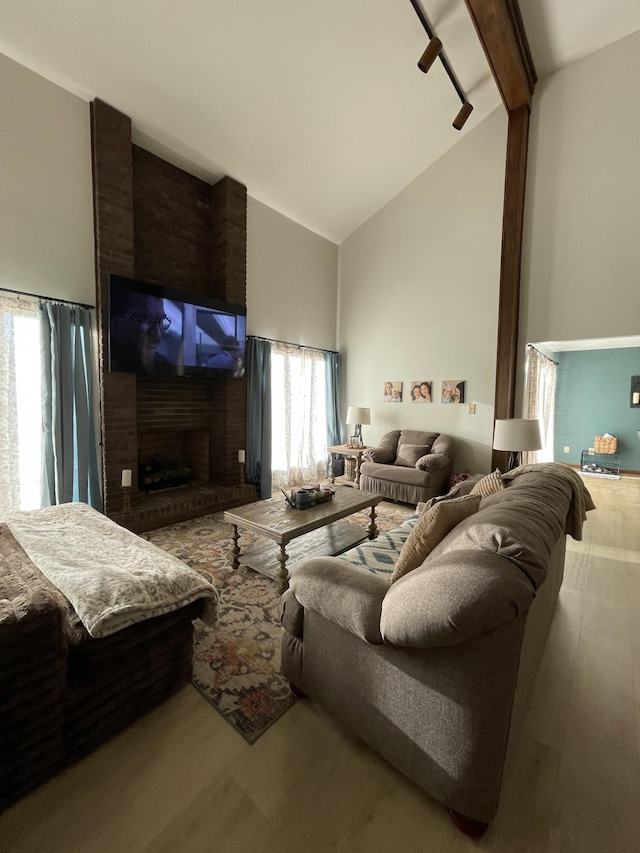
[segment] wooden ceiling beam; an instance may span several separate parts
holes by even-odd
[[[537,79],[517,0],[465,0],[508,114],[508,128],[504,194],[495,391],[494,406],[494,418],[509,418],[514,416],[518,344],[522,242],[527,164],[529,121],[533,91]],[[506,470],[508,465],[507,452],[492,450],[492,467]]]
[[[523,23],[517,0],[465,0],[469,12],[484,50],[507,111],[511,112],[526,104],[530,106],[533,92],[537,79],[525,32]]]

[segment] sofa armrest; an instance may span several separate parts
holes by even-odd
[[[451,551],[438,558],[430,559],[391,585],[382,606],[381,631],[384,642],[403,647],[431,647],[450,646],[494,629],[514,619],[529,608],[535,595],[532,585],[522,573],[514,573],[512,561],[496,554],[478,549]]]
[[[304,609],[298,601],[290,588],[280,597],[279,615],[279,619],[283,629],[293,636],[297,637],[301,637],[303,632],[303,623]]]
[[[396,455],[393,451],[385,447],[372,447],[365,450],[362,456],[363,461],[373,462],[383,464],[391,464],[395,461]]]
[[[429,453],[419,459],[416,464],[416,467],[424,471],[434,472],[446,470],[451,467],[451,459],[447,456],[436,453]]]
[[[383,599],[389,590],[389,580],[385,577],[356,569],[352,564],[335,557],[317,557],[304,562],[293,571],[290,583],[291,592],[302,606],[315,612],[369,643],[381,643],[380,618]]]
[[[456,439],[450,435],[441,433],[434,441],[431,450],[432,454],[440,454],[452,458],[453,456],[456,444]]]

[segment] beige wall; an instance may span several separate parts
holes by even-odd
[[[89,104],[0,54],[0,287],[95,305],[94,249]],[[249,197],[248,276],[248,324],[251,333],[332,349],[336,347],[337,246]]]
[[[4,56],[0,56],[0,287],[91,304],[95,304],[95,290],[89,108],[87,103]]]
[[[372,443],[388,429],[405,426],[451,432],[462,439],[456,469],[488,470],[490,464],[506,121],[504,110],[499,108],[339,247],[249,197],[248,318],[250,333],[340,350],[344,360],[342,405],[370,406],[374,423],[365,429],[365,441]],[[640,311],[640,167],[640,111],[632,94],[640,78],[640,32],[538,82],[532,116],[525,224],[520,339],[522,352],[525,342],[637,334]],[[0,54],[0,286],[85,302],[94,302],[93,239],[88,104]],[[467,415],[465,407],[382,404],[382,383],[388,379],[408,382],[420,378],[431,379],[437,389],[444,378],[466,379],[468,400],[477,403],[477,415]]]
[[[550,340],[566,340],[638,334],[640,311],[640,112],[636,93],[640,84],[640,31],[540,81],[535,92],[532,116],[526,208],[520,343]]]
[[[338,247],[334,244],[249,196],[248,205],[247,291],[248,311],[248,330],[250,334],[332,350],[336,348],[336,316]]]
[[[372,426],[362,428],[365,444],[375,443],[385,431],[403,427],[452,433],[461,439],[455,462],[456,470],[488,471],[491,459],[495,363],[507,115],[501,106],[343,243],[340,249],[338,314],[338,344],[344,358],[343,417],[348,405],[371,407]],[[438,391],[443,379],[466,379],[467,401],[476,403],[477,414],[467,414],[467,406],[446,406],[437,401],[425,406],[407,402],[410,380],[428,379]],[[403,404],[382,403],[384,381],[403,381],[405,394]]]

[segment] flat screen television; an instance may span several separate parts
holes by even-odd
[[[238,378],[244,376],[246,343],[246,308],[231,304],[179,289],[111,275],[109,294],[109,371],[118,372],[171,376]]]

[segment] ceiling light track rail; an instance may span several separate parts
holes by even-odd
[[[451,67],[442,50],[442,43],[435,35],[418,0],[409,0],[429,39],[429,44],[418,63],[418,67],[425,73],[429,70],[435,59],[439,58],[462,104],[461,108],[453,123],[453,127],[458,130],[462,128],[474,108],[468,101]]]

